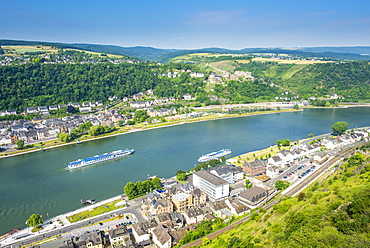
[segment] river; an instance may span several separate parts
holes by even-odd
[[[124,185],[130,181],[145,180],[148,175],[157,175],[161,177],[172,177],[178,169],[187,170],[193,167],[198,157],[204,154],[224,148],[231,148],[234,156],[247,152],[261,149],[275,144],[276,140],[287,139],[294,141],[307,137],[311,133],[317,135],[331,132],[331,125],[338,121],[345,121],[349,123],[349,128],[370,126],[370,107],[360,107],[356,108],[320,109],[309,109],[299,112],[281,113],[199,122],[131,133],[103,139],[18,156],[0,159],[0,224],[0,235],[9,231],[13,228],[24,228],[26,219],[33,213],[42,214],[44,219],[80,208],[80,200],[94,198],[98,201],[122,194]],[[88,166],[70,172],[66,167],[68,163],[77,159],[125,148],[135,149],[135,154],[119,159]]]

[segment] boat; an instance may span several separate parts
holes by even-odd
[[[229,149],[222,149],[222,150],[214,152],[209,153],[205,155],[202,155],[198,160],[199,163],[203,162],[207,162],[214,159],[217,159],[224,156],[231,154],[233,152]]]
[[[119,150],[94,156],[89,158],[83,159],[79,159],[68,164],[68,168],[71,170],[93,164],[109,160],[125,156],[129,155],[133,153],[134,153],[134,149],[128,150],[130,149],[125,149],[127,150]]]
[[[85,205],[86,204],[94,204],[96,202],[95,199],[91,198],[92,199],[89,199],[85,201],[82,201],[81,199],[81,204]]]

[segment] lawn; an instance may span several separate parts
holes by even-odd
[[[110,212],[117,209],[124,207],[126,205],[122,205],[117,207],[114,205],[122,200],[118,200],[99,206],[90,210],[87,210],[71,216],[67,217],[68,221],[69,221],[72,223],[82,220],[105,213]]]

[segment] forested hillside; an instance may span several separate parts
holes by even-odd
[[[253,213],[251,219],[238,227],[211,240],[204,239],[202,247],[226,247],[230,248],[237,247],[341,247],[361,248],[370,247],[370,171],[369,144],[350,158],[325,179],[317,182],[296,197],[288,197],[284,198],[268,212]]]
[[[282,85],[300,93],[302,96],[315,95],[321,96],[335,93],[343,96],[347,99],[370,99],[370,66],[368,62],[348,62],[346,63],[330,63],[309,65],[293,75],[291,78],[281,81]]]
[[[247,63],[239,63],[239,67],[235,70],[243,70],[252,72],[252,75],[269,83],[274,83],[287,89],[302,97],[311,97],[309,96],[324,97],[334,94],[342,96],[346,99],[353,100],[370,99],[370,64],[367,62],[332,62],[307,65],[288,64],[272,62],[253,62]]]
[[[176,78],[172,78],[157,76],[159,74],[176,69],[188,69],[193,68],[189,65],[180,64],[160,65],[145,63],[123,63],[119,64],[105,63],[95,64],[91,63],[79,64],[52,64],[30,63],[30,64],[11,66],[4,66],[0,67],[0,81],[1,85],[0,94],[0,110],[12,109],[23,110],[24,107],[33,106],[52,105],[62,103],[89,101],[106,101],[108,97],[115,95],[119,98],[128,97],[141,91],[153,89],[155,94],[160,97],[181,97],[187,93],[193,94],[199,91],[203,84],[202,79],[191,78],[188,73]]]

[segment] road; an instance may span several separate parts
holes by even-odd
[[[114,214],[118,215],[131,214],[137,217],[137,221],[144,221],[145,219],[139,211],[142,197],[129,201],[130,206],[126,208],[122,209],[118,209],[114,211],[87,219],[79,222],[69,224],[51,231],[38,233],[21,239],[20,240],[8,245],[0,245],[0,247],[11,248],[19,247],[37,242],[41,240],[59,235],[62,235],[62,237],[70,237],[75,235],[81,233],[81,230],[94,230],[98,229],[101,230],[115,227],[116,223],[115,221],[108,223],[103,223],[108,219]],[[123,219],[117,221],[117,223],[121,223],[125,220]],[[99,224],[97,224],[101,222],[104,224],[101,227]],[[92,226],[95,222],[96,226]],[[90,228],[86,228],[87,226],[91,226]]]

